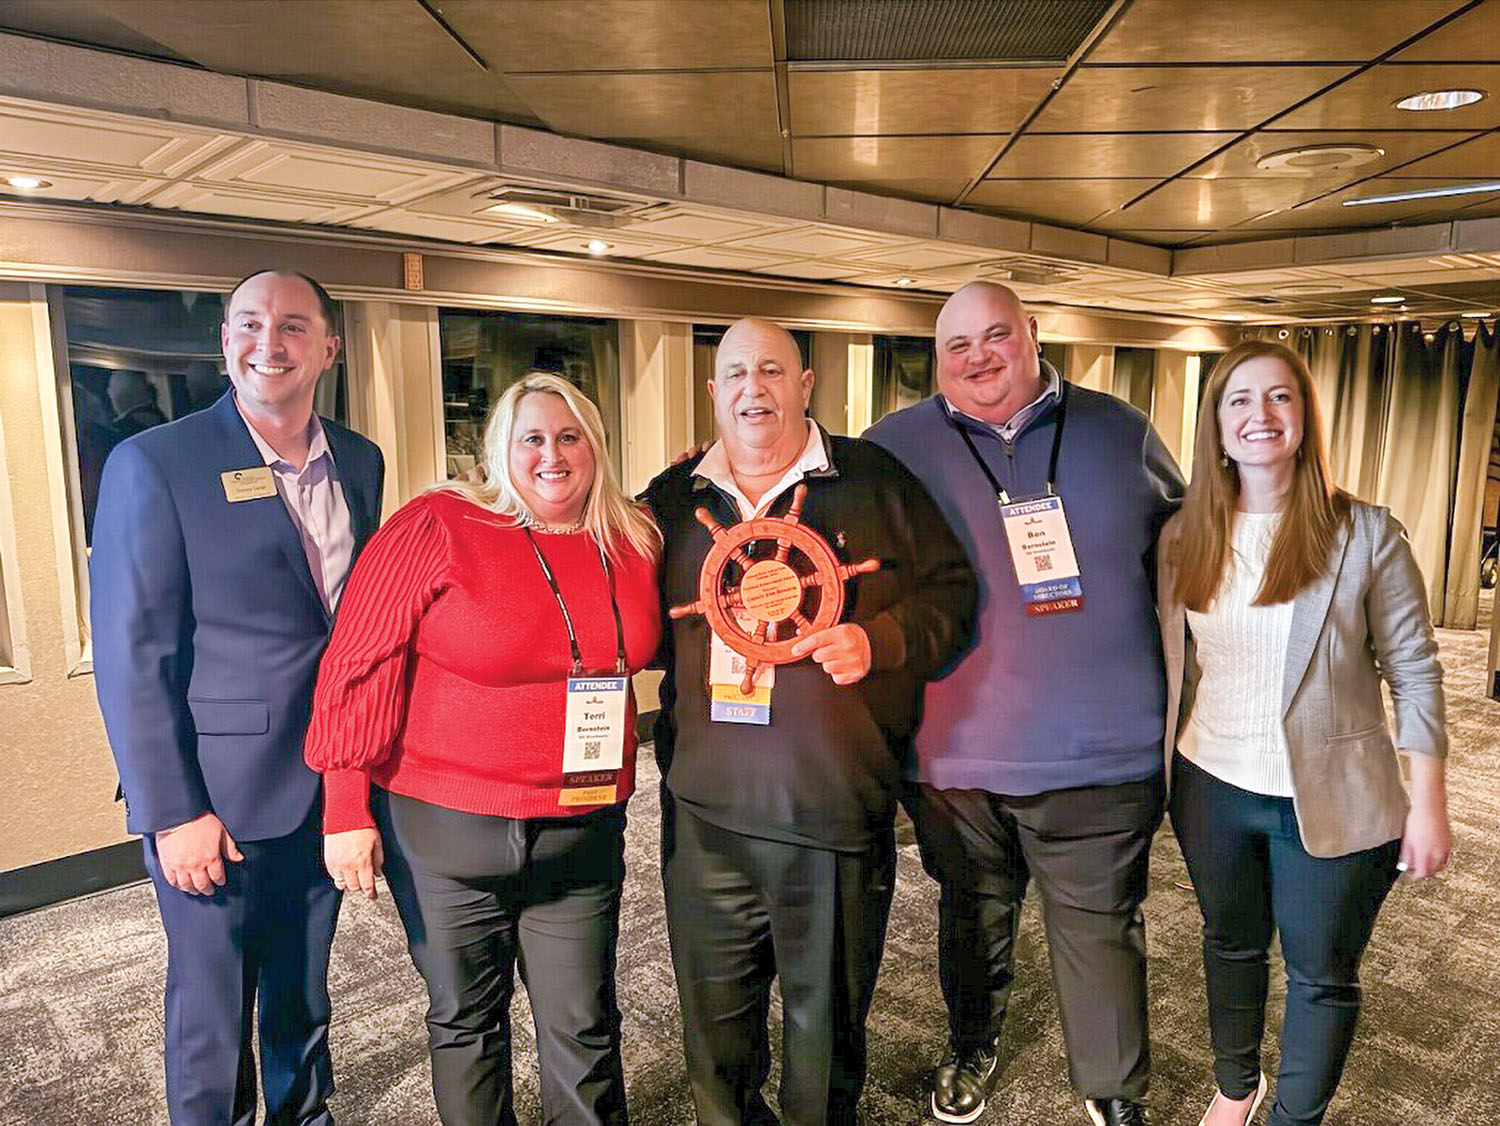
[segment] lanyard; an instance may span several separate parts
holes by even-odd
[[[1065,424],[1068,389],[1069,384],[1062,380],[1058,405],[1054,413],[1055,425],[1049,460],[1045,493],[1049,496],[1054,495],[1063,429]],[[980,454],[967,428],[960,420],[949,413],[949,421],[958,431],[968,449],[1002,504],[1012,503],[1008,493],[1000,484]]]
[[[572,677],[582,676],[583,671],[581,652],[571,617],[553,573],[540,549],[535,537],[530,528],[524,528],[548,583],[560,608],[568,635],[572,660]],[[619,608],[616,600],[612,575],[602,545],[597,545],[605,577],[615,624],[617,641],[617,654],[616,675],[625,675],[627,667],[624,634]]]

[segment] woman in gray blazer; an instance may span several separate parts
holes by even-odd
[[[1193,476],[1182,509],[1162,533],[1159,558],[1159,599],[1168,681],[1167,767],[1173,783],[1170,815],[1202,909],[1209,1016],[1218,1089],[1202,1119],[1203,1126],[1243,1126],[1253,1119],[1268,1089],[1260,1060],[1273,930],[1280,934],[1288,978],[1279,1075],[1268,1126],[1320,1123],[1338,1084],[1359,1008],[1358,965],[1380,906],[1401,870],[1422,877],[1442,868],[1450,847],[1444,776],[1444,699],[1424,585],[1401,527],[1387,511],[1351,498],[1331,483],[1321,418],[1306,363],[1279,343],[1250,340],[1221,358],[1203,390]],[[1397,721],[1394,744],[1385,723],[1380,678],[1390,686]],[[1410,758],[1410,798],[1402,778],[1397,748]]]

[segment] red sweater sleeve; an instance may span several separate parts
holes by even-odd
[[[374,826],[368,803],[370,768],[387,759],[407,709],[407,673],[418,624],[443,588],[449,555],[446,531],[426,498],[419,498],[399,511],[371,538],[354,567],[343,594],[329,644],[321,660],[304,754],[307,764],[324,778],[324,832],[330,833]]]

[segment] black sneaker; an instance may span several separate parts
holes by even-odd
[[[964,1124],[973,1122],[984,1112],[988,1096],[992,1093],[999,1076],[999,1060],[995,1044],[987,1044],[963,1053],[951,1047],[935,1070],[931,1104],[932,1116],[944,1123]]]
[[[1121,1098],[1110,1099],[1086,1099],[1085,1107],[1094,1126],[1151,1126],[1151,1119],[1148,1109],[1143,1103]]]

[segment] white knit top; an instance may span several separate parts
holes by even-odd
[[[1269,606],[1250,605],[1261,585],[1279,513],[1237,513],[1224,583],[1207,612],[1186,611],[1201,672],[1190,720],[1179,738],[1178,750],[1191,762],[1228,784],[1259,794],[1286,797],[1293,796],[1287,742],[1281,720],[1284,665],[1293,609],[1292,601]]]

